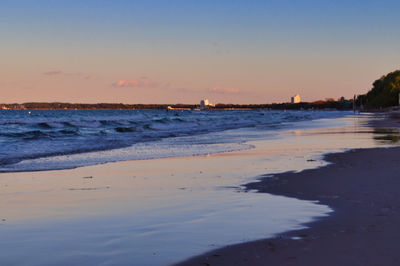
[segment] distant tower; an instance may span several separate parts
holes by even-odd
[[[291,103],[294,104],[302,102],[301,101],[300,95],[299,94],[295,94],[297,95],[291,97]]]

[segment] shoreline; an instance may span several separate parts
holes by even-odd
[[[302,110],[306,109],[313,110],[339,110],[352,111],[352,106],[351,101],[343,99],[344,100],[332,101],[323,101],[291,103],[290,102],[255,104],[232,104],[218,103],[214,105],[209,104],[202,108],[201,107],[201,103],[177,103],[173,104],[169,103],[159,104],[135,104],[113,103],[79,103],[57,102],[36,102],[14,103],[0,103],[0,110],[162,110],[166,111],[173,110],[181,111],[188,110],[192,111],[197,110],[246,110]]]
[[[341,153],[329,153],[324,156],[324,160],[331,163],[323,167],[305,170],[298,173],[288,172],[265,177],[258,182],[249,183],[243,186],[249,190],[257,190],[262,193],[292,197],[299,199],[317,201],[321,204],[328,206],[334,210],[330,215],[307,224],[308,228],[299,230],[290,231],[271,238],[227,246],[181,262],[175,265],[398,265],[400,261],[400,255],[396,244],[400,238],[398,227],[400,220],[400,200],[397,196],[400,186],[400,180],[398,176],[398,170],[400,163],[400,146],[389,148],[378,148],[356,149]]]
[[[268,155],[280,157],[274,153],[284,145],[287,153],[294,154],[299,150],[293,137],[288,136],[285,143],[271,139],[258,142],[255,149],[208,155],[119,162],[89,166],[66,170],[4,173],[0,174],[0,186],[2,190],[2,235],[4,240],[0,246],[3,251],[0,260],[5,264],[55,265],[67,262],[72,265],[99,265],[102,261],[114,265],[129,265],[132,260],[141,265],[167,265],[230,243],[236,243],[245,239],[258,239],[260,234],[268,236],[294,228],[316,216],[323,215],[328,211],[326,207],[283,197],[267,197],[258,193],[238,193],[241,184],[254,180],[254,176],[265,173],[265,165],[261,159]],[[316,160],[308,162],[302,153],[292,160],[276,160],[275,169],[291,165],[289,169],[303,169],[304,163],[309,166],[317,164]],[[266,213],[277,213],[276,220],[267,221],[269,231],[265,230]],[[290,208],[294,212],[277,212],[276,204]],[[24,257],[15,255],[15,251],[21,252],[20,243],[24,243]],[[221,223],[231,224],[223,230],[214,226]],[[52,250],[48,256],[41,256],[41,250]],[[250,234],[244,224],[254,229]],[[23,232],[30,232],[29,240]],[[220,165],[230,165],[228,169]],[[101,240],[93,242],[94,237]],[[254,217],[252,221],[245,217]],[[92,254],[84,256],[78,254]]]
[[[327,121],[321,120],[317,127],[293,129],[282,131],[280,137],[251,142],[256,149],[192,157],[179,157],[139,161],[128,161],[82,167],[73,169],[37,172],[2,173],[1,185],[5,197],[3,205],[3,229],[11,239],[1,247],[12,255],[13,245],[26,240],[19,230],[7,232],[14,225],[31,230],[30,224],[37,219],[39,227],[52,222],[54,227],[40,232],[40,238],[47,237],[48,241],[38,242],[32,250],[38,247],[56,249],[53,255],[45,261],[35,257],[36,251],[28,255],[45,265],[55,265],[63,256],[57,255],[57,249],[66,246],[52,235],[53,230],[67,234],[76,233],[74,237],[82,243],[92,244],[94,248],[86,250],[115,264],[128,265],[128,258],[134,258],[146,265],[164,265],[177,262],[215,248],[235,243],[269,237],[278,234],[287,238],[286,231],[310,225],[311,217],[325,216],[329,204],[317,206],[312,203],[301,202],[294,198],[269,196],[261,193],[236,193],[245,191],[241,187],[266,173],[281,173],[287,171],[299,171],[321,166],[320,155],[325,151],[337,152],[348,147],[357,148],[378,146],[373,130],[357,130],[361,120],[357,117],[345,117],[335,123],[336,127],[324,127]],[[101,249],[102,242],[92,243],[90,232],[75,230],[90,225],[96,236],[108,239],[106,228],[117,228],[115,240],[125,247],[123,256],[108,256],[96,253]],[[161,205],[173,219],[151,219]],[[73,260],[77,250],[72,248],[61,252]],[[174,250],[164,251],[165,243],[174,243]],[[147,240],[135,241],[142,238],[149,229],[152,233]],[[153,241],[146,250],[142,250],[143,242]],[[190,246],[183,244],[189,239],[198,244]],[[95,261],[96,256],[84,259],[87,263]],[[69,219],[75,226],[62,224]],[[201,249],[198,243],[195,239],[202,239]],[[175,243],[178,235],[183,241]],[[132,221],[137,221],[134,231]],[[230,225],[220,229],[221,224]],[[228,169],[220,165],[229,165]],[[285,217],[279,218],[283,212]],[[110,249],[116,251],[111,244]]]

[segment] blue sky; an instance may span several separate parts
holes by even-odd
[[[0,70],[0,89],[6,101],[46,100],[92,102],[102,101],[119,102],[196,102],[205,96],[216,102],[236,102],[243,103],[284,101],[297,92],[307,101],[330,97],[350,96],[367,91],[374,79],[398,68],[400,57],[398,51],[398,12],[400,3],[395,1],[158,1],[40,1],[3,1],[0,5],[0,31],[2,38]],[[148,82],[139,82],[144,76]],[[120,88],[114,84],[127,84]],[[43,73],[58,73],[49,76]]]

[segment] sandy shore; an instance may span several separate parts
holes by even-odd
[[[331,138],[326,134],[316,135],[290,136],[283,141],[268,140],[253,143],[255,148],[247,150],[210,155],[118,162],[66,170],[7,173],[0,173],[1,202],[0,231],[2,238],[0,245],[0,265],[168,265],[205,252],[217,247],[266,237],[295,228],[299,228],[313,217],[319,217],[329,212],[329,208],[298,200],[242,191],[239,185],[254,181],[254,177],[264,173],[270,169],[275,172],[279,169],[303,170],[304,165],[311,167],[319,166],[321,162],[311,160],[313,153],[302,148],[307,142],[321,137],[318,143]],[[310,145],[309,149],[316,148],[315,153],[319,153],[320,145]],[[362,141],[357,145],[370,145]],[[348,135],[347,143],[353,139]],[[246,228],[253,228],[250,233]]]
[[[182,157],[112,163],[65,170],[0,174],[1,202],[1,230],[2,237],[0,261],[2,265],[58,265],[66,262],[70,265],[131,265],[133,260],[138,265],[168,265],[214,248],[269,237],[280,232],[299,229],[272,239],[242,244],[211,252],[185,263],[189,265],[292,265],[329,265],[323,256],[333,256],[328,261],[335,265],[341,264],[354,265],[367,265],[364,261],[375,262],[366,256],[375,257],[378,266],[396,264],[390,253],[396,251],[397,201],[396,172],[400,150],[394,149],[359,150],[366,147],[380,147],[382,143],[396,141],[396,132],[384,131],[380,132],[357,126],[365,119],[345,117],[346,127],[299,129],[280,132],[280,137],[251,142],[253,149],[204,156]],[[303,170],[298,174],[286,173],[255,183],[248,184],[247,188],[291,197],[280,197],[259,193],[247,193],[238,186],[251,182],[263,174]],[[320,160],[320,154],[327,151],[337,152],[347,148],[358,149],[344,154],[328,155],[327,160],[335,164],[315,170],[304,170],[324,165]],[[312,224],[312,229],[298,230],[313,217],[324,217],[329,209],[326,205],[336,209],[334,215]],[[318,200],[325,206],[299,201],[293,198]],[[381,174],[385,168],[384,179],[375,178]],[[379,240],[369,240],[371,234]],[[47,256],[43,256],[43,250],[47,250]],[[294,242],[293,237],[302,238]]]
[[[400,254],[398,244],[400,240],[400,231],[398,227],[400,223],[400,180],[399,176],[400,162],[400,148],[376,148],[374,149],[359,149],[344,153],[326,155],[325,159],[333,164],[321,168],[303,171],[299,173],[286,173],[264,178],[261,182],[248,184],[247,189],[257,189],[262,192],[310,200],[317,200],[332,207],[335,211],[333,215],[311,224],[309,229],[295,231],[280,235],[275,238],[231,246],[202,255],[182,263],[180,265],[353,265],[400,265]]]

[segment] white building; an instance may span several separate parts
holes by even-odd
[[[203,110],[207,109],[209,106],[213,106],[209,101],[208,99],[203,99],[205,100],[201,100],[200,103],[200,109]]]
[[[296,96],[291,97],[291,103],[294,104],[302,102],[301,101],[300,95],[298,94],[294,95]]]

